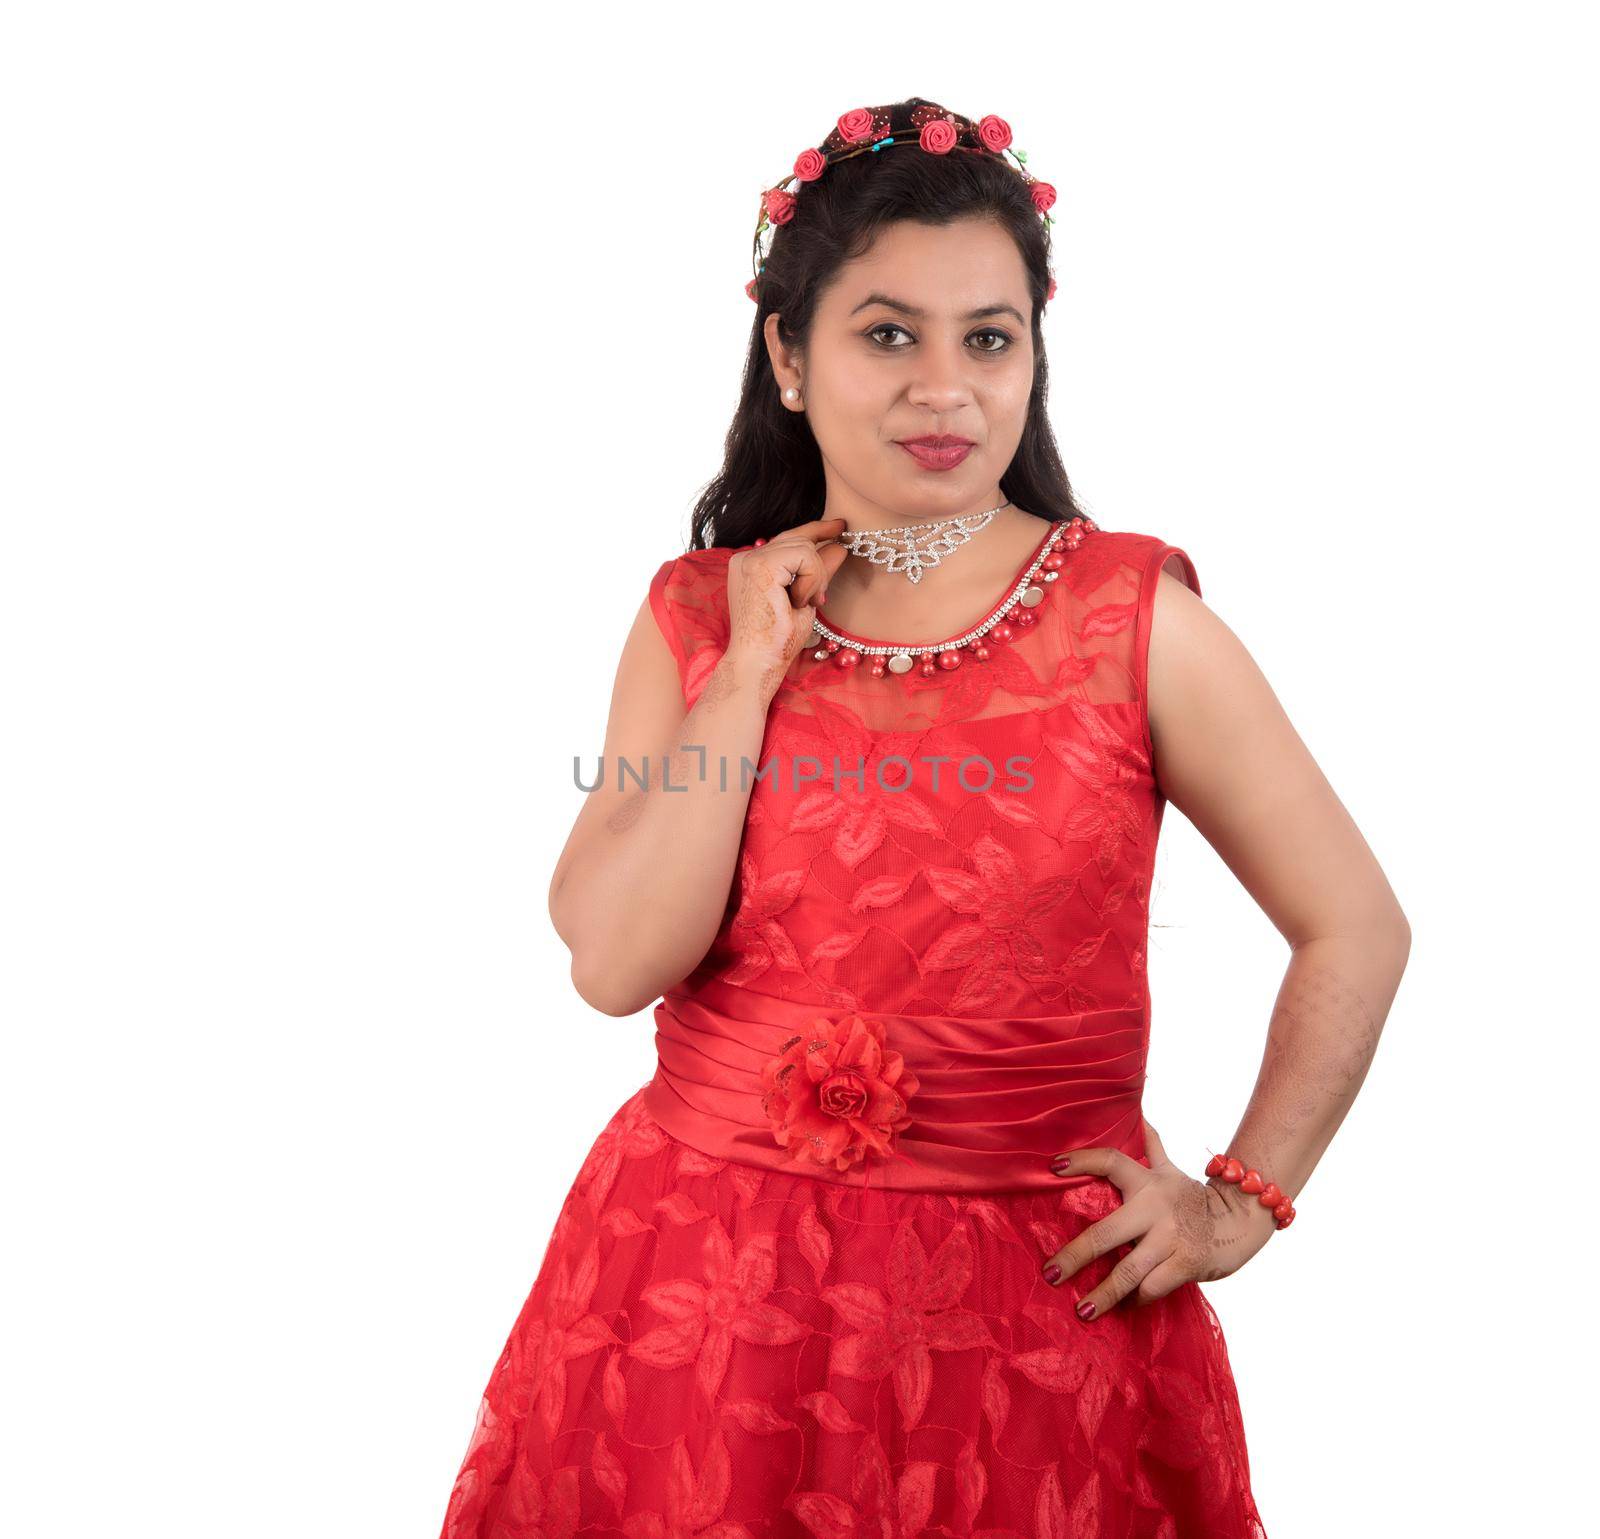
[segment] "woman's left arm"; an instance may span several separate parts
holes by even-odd
[[[1226,1150],[1295,1199],[1346,1115],[1367,1073],[1409,954],[1409,924],[1373,852],[1302,741],[1254,660],[1228,626],[1178,578],[1163,570],[1155,597],[1148,656],[1148,705],[1158,785],[1215,849],[1285,938],[1292,952],[1270,1022],[1260,1071],[1246,1110]],[[1073,1151],[1064,1175],[1103,1174],[1121,1187],[1124,1203],[1055,1256],[1058,1283],[1119,1243],[1135,1246],[1087,1298],[1103,1311],[1129,1293],[1146,1302],[1191,1279],[1210,1280],[1232,1272],[1265,1244],[1275,1228],[1270,1211],[1218,1175],[1200,1183],[1171,1164],[1147,1124],[1150,1168],[1111,1148]]]

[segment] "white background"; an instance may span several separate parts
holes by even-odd
[[[683,549],[689,504],[717,466],[754,308],[743,292],[759,195],[847,108],[917,94],[1009,121],[1036,174],[1057,185],[1052,412],[1072,479],[1097,521],[1182,543],[1212,605],[1247,643],[1381,859],[1414,926],[1414,954],[1365,1091],[1300,1200],[1297,1226],[1209,1294],[1225,1326],[1271,1539],[1560,1532],[1591,1516],[1587,1444],[1562,1398],[1592,1378],[1588,1125],[1594,1058],[1589,628],[1595,568],[1594,58],[1577,5],[693,7],[279,4],[7,7],[0,52],[1,775],[6,1183],[4,1529],[19,1535],[435,1536],[481,1393],[590,1140],[653,1068],[650,1018],[607,1019],[576,998],[544,906],[550,870],[579,804],[571,757],[598,753],[614,658],[655,566]],[[1286,949],[1213,852],[1169,809],[1151,935],[1154,1029],[1146,1109],[1172,1155],[1195,1170],[1234,1128],[1253,1081]]]

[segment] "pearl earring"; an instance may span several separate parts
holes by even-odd
[[[785,398],[792,401],[798,399],[799,395],[799,391],[794,387],[789,387],[784,391]]]

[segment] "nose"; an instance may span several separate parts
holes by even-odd
[[[912,381],[908,389],[908,401],[932,413],[949,412],[971,402],[972,394],[969,378],[970,358],[964,354],[960,342],[951,346],[926,344],[919,349]]]

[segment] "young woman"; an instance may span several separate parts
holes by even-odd
[[[604,786],[587,797],[551,883],[550,907],[583,999],[612,1016],[655,1006],[659,1070],[605,1127],[565,1202],[538,1277],[491,1376],[444,1521],[443,1538],[1008,1535],[1042,1539],[1261,1539],[1239,1406],[1217,1317],[1197,1284],[1233,1273],[1294,1219],[1294,1203],[1358,1091],[1407,958],[1408,925],[1380,868],[1240,642],[1204,603],[1188,553],[1152,535],[1104,530],[1077,508],[1046,420],[1041,312],[1050,295],[1048,185],[1030,176],[1000,117],[971,120],[918,99],[849,113],[764,199],[750,293],[758,310],[725,464],[697,507],[693,546],[657,571],[620,660],[607,736]],[[1200,1179],[1173,1162],[1140,1112],[1149,1025],[1146,943],[1152,865],[1165,801],[1180,805],[1290,942],[1291,955],[1246,1115]]]

